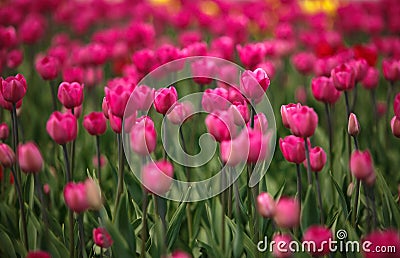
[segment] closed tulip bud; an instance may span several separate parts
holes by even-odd
[[[263,192],[264,193],[260,193],[257,197],[257,209],[260,215],[266,218],[271,218],[274,216],[275,212],[275,202],[271,195],[269,193]]]
[[[391,125],[392,133],[395,137],[400,138],[400,119],[395,116],[394,116],[391,121]]]
[[[331,75],[335,88],[340,91],[352,90],[355,86],[355,74],[354,70],[350,65],[346,64],[343,64],[336,67],[331,71]]]
[[[168,110],[175,104],[178,98],[177,92],[174,86],[167,88],[162,88],[156,91],[154,101],[154,106],[157,112],[163,114],[163,115],[167,114]]]
[[[110,110],[109,111],[108,116],[111,129],[116,133],[118,134],[122,132],[122,119],[119,117],[112,114]]]
[[[364,238],[362,240],[363,246],[368,240],[368,250],[363,250],[363,254],[365,258],[398,258],[398,250],[400,250],[400,234],[397,230],[393,229],[387,229],[383,231],[377,230],[369,234]],[[395,252],[375,252],[375,250],[379,250],[383,247],[389,247],[389,246],[394,248]]]
[[[102,112],[91,112],[91,113],[85,116],[83,120],[83,127],[86,129],[89,134],[98,136],[104,134],[107,128],[106,122],[106,118]]]
[[[142,169],[142,181],[145,188],[150,192],[160,195],[162,195],[169,191],[173,180],[174,169],[172,164],[165,160],[161,160],[154,163],[152,162],[146,165]]]
[[[231,116],[229,112],[225,111],[219,111],[210,114],[206,117],[205,122],[208,131],[215,139],[215,140],[219,142],[229,140],[235,136],[236,136],[236,127]]]
[[[194,61],[191,65],[191,66],[193,81],[196,83],[200,85],[207,85],[211,83],[216,72],[217,67],[216,67],[215,63],[209,60],[205,59],[201,59]]]
[[[132,92],[132,90],[131,86],[130,86],[117,85],[117,86],[112,88],[108,87],[105,88],[105,94],[109,110],[110,110],[113,115],[122,118],[124,114],[125,109],[130,96]]]
[[[230,102],[228,100],[228,94],[229,94],[228,90],[224,89],[225,88],[217,87],[219,88],[211,89],[206,89],[203,94],[201,103],[204,110],[209,113],[220,110],[226,110],[230,107]]]
[[[311,170],[315,172],[319,172],[322,170],[326,163],[326,154],[324,150],[320,147],[316,146],[318,147],[311,148],[309,152],[310,156],[310,160]],[[303,163],[306,168],[307,166],[307,162],[304,161]]]
[[[0,144],[0,163],[5,167],[11,167],[15,162],[15,154],[13,150],[7,144],[1,143]]]
[[[136,125],[133,125],[130,135],[131,146],[133,151],[141,155],[147,155],[154,151],[156,147],[157,141],[157,134],[154,125],[154,123],[149,116],[144,116],[137,119]]]
[[[262,134],[266,134],[268,130],[268,121],[264,113],[258,113],[258,114],[254,116],[254,127],[253,129],[262,133]],[[250,123],[252,122],[248,121],[247,125],[249,129],[250,127]],[[250,118],[248,119],[250,120]]]
[[[109,112],[108,103],[106,97],[104,97],[102,103],[102,111],[104,115],[108,120],[109,118]]]
[[[362,81],[362,85],[364,88],[369,90],[374,89],[378,87],[379,79],[379,72],[376,68],[372,67],[369,67],[365,76],[363,80]]]
[[[341,92],[336,89],[331,78],[323,76],[319,76],[321,77],[316,77],[312,79],[311,85],[312,93],[316,100],[326,103],[333,104],[337,102],[341,95]]]
[[[43,191],[45,194],[49,194],[51,189],[49,184],[44,184],[43,187]]]
[[[102,248],[108,248],[112,246],[113,242],[113,241],[110,235],[105,228],[101,227],[93,229],[93,240],[96,245]]]
[[[293,163],[300,164],[304,161],[305,161],[305,150],[304,139],[293,135],[289,135],[283,139],[279,139],[279,144],[281,151],[283,155],[286,160]]]
[[[281,106],[280,110],[282,122],[285,128],[291,129],[290,128],[288,121],[288,116],[289,110],[294,109],[298,106],[297,105],[292,103],[289,104]]]
[[[292,257],[293,253],[290,249],[290,246],[289,246],[292,241],[292,238],[290,234],[275,234],[273,237],[273,241],[276,243],[273,248],[273,256],[277,258],[288,258]]]
[[[43,158],[40,151],[38,147],[35,143],[31,142],[27,142],[29,143],[21,144],[19,145],[17,151],[18,163],[22,171],[26,173],[37,173],[41,171],[43,167]]]
[[[245,125],[250,119],[249,109],[248,108],[247,104],[244,104],[237,102],[235,103],[229,107],[229,111],[233,117],[233,120],[236,125],[241,126]]]
[[[154,52],[154,51],[148,49],[144,49],[135,52],[132,57],[133,63],[135,64],[136,68],[140,73],[145,74],[146,74],[152,71],[157,65],[157,58]]]
[[[291,132],[296,136],[304,138],[309,137],[313,135],[318,124],[318,116],[314,110],[314,109],[307,106],[301,106],[301,104],[297,104],[296,108],[290,109],[287,115],[287,121],[289,125]]]
[[[62,77],[64,82],[68,82],[70,83],[74,82],[83,83],[84,81],[84,71],[82,67],[76,66],[74,67],[65,67],[62,72]]]
[[[348,124],[348,131],[349,135],[353,136],[354,137],[358,135],[360,131],[360,126],[358,122],[357,116],[353,113],[351,113],[349,117]]]
[[[102,198],[101,196],[101,192],[100,188],[98,184],[94,182],[94,180],[90,178],[89,178],[85,180],[85,181],[86,194],[87,202],[90,208],[94,210],[99,210],[102,208],[103,204]]]
[[[231,140],[222,141],[220,146],[221,158],[224,163],[229,166],[233,167],[241,163],[241,162],[245,162],[249,153],[249,141],[248,134],[246,130],[242,130],[240,134],[235,138]]]
[[[400,93],[398,93],[395,97],[393,105],[394,113],[396,117],[400,119]]]
[[[47,122],[46,127],[47,132],[54,141],[59,144],[65,144],[72,141],[76,139],[77,135],[77,120],[75,116],[69,113],[63,113],[56,111],[51,114],[51,116]]]
[[[349,63],[349,65],[353,67],[355,74],[355,78],[356,82],[358,82],[362,81],[365,77],[367,73],[369,66],[366,60],[364,59],[358,59],[356,60],[351,60]]]
[[[193,114],[194,110],[194,108],[191,102],[187,101],[180,103],[177,102],[170,111],[167,115],[167,118],[174,124],[179,125],[181,124]]]
[[[247,162],[249,163],[253,163],[253,164],[264,160],[267,158],[270,144],[270,134],[266,134],[266,135],[259,131],[257,131],[253,129],[248,129],[249,145],[249,153],[247,158]]]
[[[305,250],[313,256],[322,256],[326,255],[330,253],[330,246],[325,243],[327,243],[332,240],[333,240],[333,235],[331,231],[332,230],[330,230],[324,226],[316,225],[314,225],[309,227],[306,231],[303,236],[303,242],[309,242],[314,243],[316,248],[309,246],[309,250]]]
[[[372,158],[370,153],[368,150],[364,151],[361,151],[357,150],[352,153],[350,160],[350,169],[352,173],[356,178],[362,180],[366,180],[370,175],[375,173],[374,170]]]
[[[58,90],[58,98],[59,100],[66,108],[71,109],[81,105],[83,101],[83,84],[82,84],[75,82],[70,83],[66,82],[62,82],[59,87]]]
[[[58,61],[55,57],[49,56],[44,56],[38,58],[35,63],[35,67],[39,74],[42,78],[44,80],[53,80],[57,78],[58,74]]]
[[[170,258],[190,258],[193,257],[189,254],[183,251],[177,250],[172,253]]]
[[[264,95],[270,84],[270,80],[267,74],[263,69],[259,68],[258,68],[253,72],[249,70],[244,72],[241,77],[240,89],[242,94],[252,101],[253,101],[257,103],[262,100],[261,99],[263,95]]]
[[[4,79],[1,78],[0,81],[1,82],[0,89],[1,94],[4,99],[5,100],[12,103],[16,103],[20,101],[25,96],[27,88],[27,84],[25,79],[23,75],[19,74],[15,75],[17,76],[11,76]]]
[[[382,68],[383,74],[386,80],[391,82],[393,83],[399,80],[400,80],[400,63],[398,60],[390,59],[384,59],[382,62]]]
[[[265,53],[265,48],[263,44],[261,43],[256,43],[254,44],[248,44],[242,47],[243,46],[238,45],[236,48],[240,59],[246,69],[250,69],[251,70],[255,69],[257,65],[263,61]]]
[[[141,85],[137,87],[136,87],[132,94],[132,98],[135,99],[134,106],[135,104],[134,108],[140,111],[146,111],[150,109],[152,104],[154,100],[155,90],[145,85]]]
[[[63,193],[65,202],[69,209],[73,210],[74,212],[79,213],[86,211],[89,207],[89,206],[85,184],[81,182],[79,183],[69,182],[65,187]]]
[[[4,140],[3,141],[7,139],[9,135],[9,128],[7,124],[5,123],[1,123],[0,126],[0,140]]]
[[[42,251],[29,251],[26,257],[27,258],[51,258],[51,256],[48,252]]]
[[[285,228],[294,228],[298,227],[300,220],[300,208],[298,200],[294,198],[285,197],[281,197],[283,198],[280,198],[276,205],[275,212],[274,220],[278,227]]]

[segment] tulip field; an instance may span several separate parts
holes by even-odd
[[[0,258],[99,258],[158,257],[173,258],[204,257],[330,257],[400,258],[400,2],[396,0],[54,0],[4,0],[0,5]]]

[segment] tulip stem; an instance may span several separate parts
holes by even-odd
[[[358,212],[359,196],[360,192],[361,180],[359,179],[357,179],[356,184],[354,204],[354,207],[352,220],[355,230],[357,227],[357,216]]]
[[[100,188],[101,188],[102,184],[101,177],[101,160],[100,143],[100,138],[97,134],[96,136],[96,145],[97,161],[97,176]]]
[[[155,210],[156,216],[159,216],[161,220],[162,226],[162,237],[163,239],[161,241],[161,253],[164,255],[166,255],[167,251],[166,244],[166,235],[167,225],[165,215],[166,217],[166,205],[165,200],[160,197],[156,195],[153,195],[154,208]]]
[[[377,112],[376,95],[375,89],[372,89],[371,92],[371,99],[373,112],[374,124],[373,129],[374,131],[372,132],[376,133],[377,127],[377,123],[378,117]]]
[[[35,184],[37,191],[37,192],[41,205],[42,218],[45,226],[45,237],[47,237],[48,233],[48,226],[49,228],[48,222],[48,218],[47,213],[45,200],[43,195],[42,184],[41,184],[39,175],[36,173],[35,172],[34,177]]]
[[[117,133],[118,147],[118,156],[119,162],[118,173],[118,177],[117,194],[115,202],[115,215],[117,210],[119,203],[121,194],[123,193],[124,175],[124,170],[123,172],[124,166],[124,160],[123,151],[122,136],[120,132],[118,135]]]
[[[320,211],[320,220],[321,224],[324,224],[325,218],[324,220],[323,207],[322,198],[320,185],[319,180],[318,172],[315,172],[316,186],[318,198],[318,200]]]
[[[148,199],[147,192],[143,187],[143,191],[142,210],[142,223],[141,236],[142,240],[141,245],[141,257],[144,258],[146,257],[146,248],[147,230],[147,215]]]
[[[12,122],[13,140],[13,149],[16,156],[16,160],[18,160],[18,154],[17,150],[19,139],[18,124],[18,120],[16,110],[16,105],[14,102],[12,105],[11,117],[12,115]],[[22,183],[21,173],[20,172],[19,167],[15,165],[15,168],[16,174],[20,183]]]
[[[57,109],[57,99],[55,89],[55,82],[54,80],[50,80],[49,83],[52,99],[52,103],[53,111],[56,111]]]
[[[68,212],[69,222],[69,246],[70,258],[74,258],[74,219],[73,212],[70,208]],[[66,181],[69,182],[72,180],[70,168],[70,165],[68,156],[68,152],[66,144],[62,144],[63,151],[64,157]]]
[[[312,179],[311,166],[310,162],[309,147],[307,142],[307,138],[308,137],[304,138],[305,150],[306,154],[307,166],[307,174],[308,184],[311,185],[312,183]]]
[[[20,182],[16,174],[16,173],[15,169],[11,166],[11,171],[13,175],[14,179],[15,186],[17,193],[20,211],[20,215],[23,229],[22,227],[23,233],[22,231],[24,245],[27,251],[28,249],[29,251],[28,242],[27,225],[23,199]]]
[[[76,149],[75,145],[76,140],[73,140],[71,143],[71,149],[70,160],[71,164],[70,165],[70,169],[71,177],[73,177],[74,171],[75,154],[75,149]],[[75,115],[74,108],[72,108],[71,111],[72,115]]]
[[[301,175],[301,171],[300,164],[296,164],[297,176],[297,197],[299,201],[300,207],[300,211],[301,209],[302,193],[302,186]]]
[[[345,99],[346,108],[347,118],[348,120],[348,116],[349,118],[351,112],[349,102],[348,92],[346,91],[344,91]]]
[[[81,247],[81,256],[82,258],[86,258],[87,256],[85,245],[84,234],[83,214],[79,214],[78,217],[79,235],[80,243]]]
[[[328,128],[329,140],[329,161],[330,173],[333,174],[333,139],[332,124],[331,113],[329,109],[329,104],[327,103],[325,103],[325,109],[327,117]]]

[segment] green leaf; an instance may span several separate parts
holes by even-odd
[[[346,219],[348,218],[349,214],[348,208],[346,202],[346,198],[344,194],[340,188],[340,187],[334,178],[330,174],[331,180],[336,190],[339,195],[339,200]]]
[[[307,191],[304,203],[302,208],[301,219],[301,228],[303,232],[310,226],[315,224],[319,224],[320,220],[317,207],[317,203],[315,193],[313,188],[312,185],[309,185]]]
[[[136,240],[134,232],[134,229],[131,224],[129,220],[129,215],[127,208],[129,204],[126,191],[121,195],[121,199],[117,211],[115,221],[115,225],[118,229],[121,235],[124,237],[128,244],[131,252],[134,253],[136,252]]]
[[[134,254],[130,252],[129,246],[126,240],[115,226],[111,222],[107,221],[105,224],[108,232],[111,236],[113,240],[112,252],[115,254],[115,257],[132,257],[135,255]]]
[[[3,231],[0,231],[0,244],[1,242],[0,249],[0,253],[5,254],[5,257],[12,258],[17,258],[16,253],[11,240],[7,234]]]

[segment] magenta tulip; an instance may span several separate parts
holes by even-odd
[[[373,164],[372,158],[370,153],[368,150],[364,151],[361,151],[357,150],[352,153],[350,161],[350,169],[353,175],[358,179],[362,180],[366,180],[370,176],[375,174]]]
[[[4,140],[3,141],[7,139],[9,135],[9,128],[7,124],[5,123],[1,123],[0,126],[0,140]]]
[[[291,103],[290,104],[284,105],[281,106],[280,110],[282,122],[284,126],[285,127],[289,129],[290,129],[290,126],[288,122],[288,113],[291,111],[289,110],[296,109],[298,105]]]
[[[62,114],[61,112],[55,111],[51,115],[47,122],[46,127],[47,132],[54,141],[59,144],[65,144],[72,141],[76,139],[77,135],[77,120],[75,116],[70,113],[66,113]]]
[[[282,153],[285,159],[289,162],[290,162],[298,164],[304,163],[302,162],[305,161],[305,150],[304,139],[302,138],[291,135],[289,135],[283,139],[279,139],[279,145]]]
[[[57,95],[59,100],[67,109],[71,109],[79,106],[82,105],[83,99],[83,84],[82,84],[75,82],[70,83],[66,82],[62,82],[59,86],[58,91],[58,95]]]
[[[218,87],[219,88],[211,89],[206,89],[203,94],[201,103],[204,110],[209,113],[220,110],[226,110],[230,107],[230,102],[228,100],[228,95],[229,91],[224,88]]]
[[[173,165],[165,160],[161,160],[163,161],[158,161],[154,163],[152,162],[146,165],[142,169],[142,181],[145,188],[149,191],[156,194],[160,195],[164,194],[169,191],[172,183],[174,171]]]
[[[379,72],[376,68],[372,67],[369,67],[365,76],[363,80],[362,81],[362,85],[364,88],[369,90],[374,89],[378,87],[379,79]]]
[[[26,257],[27,258],[51,258],[51,256],[48,252],[42,251],[29,251]]]
[[[330,246],[328,243],[333,240],[333,235],[331,231],[332,230],[330,230],[324,226],[317,225],[313,225],[308,228],[305,232],[303,236],[303,242],[314,243],[314,245],[309,245],[309,250],[305,250],[313,256],[321,256],[328,255],[330,252]]]
[[[65,202],[69,209],[73,210],[74,212],[79,213],[83,212],[89,209],[89,204],[87,198],[86,188],[84,183],[82,182],[76,183],[72,182],[68,182],[64,189],[63,193]]]
[[[292,56],[291,61],[296,70],[300,73],[304,75],[310,74],[312,72],[314,68],[315,58],[314,54],[306,52],[301,52]]]
[[[384,59],[382,62],[382,68],[383,74],[386,80],[389,81],[393,83],[399,80],[400,80],[400,61],[392,59]]]
[[[109,109],[113,115],[122,118],[124,114],[127,103],[132,92],[132,87],[127,85],[117,85],[114,87],[106,87],[105,90],[105,94]]]
[[[341,92],[336,89],[331,78],[323,76],[319,76],[321,77],[316,77],[312,79],[311,85],[312,93],[316,100],[326,103],[333,104],[337,102],[341,95]]]
[[[300,208],[298,200],[294,198],[285,197],[281,197],[277,203],[276,205],[275,212],[274,220],[278,227],[285,228],[293,228],[298,227],[298,226],[300,222]]]
[[[310,156],[310,160],[311,170],[315,172],[319,172],[322,170],[326,163],[326,159],[327,159],[325,151],[320,147],[316,146],[318,147],[311,148],[309,151]],[[303,163],[305,167],[307,167],[307,163],[305,160]]]
[[[132,94],[132,98],[136,101],[132,104],[134,104],[134,108],[141,111],[146,111],[150,109],[152,104],[154,100],[155,90],[145,85],[141,85],[136,87]]]
[[[85,116],[83,120],[83,127],[86,129],[89,134],[98,136],[104,134],[107,128],[106,122],[106,118],[102,112],[91,112],[91,113]]]
[[[49,56],[44,56],[38,58],[35,63],[35,67],[42,79],[47,80],[55,80],[58,74],[58,61],[55,57]]]
[[[265,192],[261,193],[257,196],[257,209],[260,215],[266,218],[271,218],[274,216],[275,212],[275,207],[276,205],[274,200],[270,194]]]
[[[394,116],[391,121],[391,127],[392,133],[395,137],[400,138],[400,119],[395,116]]]
[[[249,153],[247,158],[247,162],[249,163],[253,163],[253,164],[266,159],[267,158],[270,141],[270,136],[271,135],[267,134],[266,135],[261,132],[257,130],[252,129],[248,129],[249,145]]]
[[[369,66],[366,60],[364,59],[358,59],[356,60],[351,60],[349,63],[349,65],[353,67],[355,75],[355,79],[356,83],[359,82],[360,82],[364,79],[367,74]]]
[[[393,104],[393,108],[395,116],[399,118],[400,120],[400,93],[398,93],[395,97]]]
[[[237,50],[239,57],[245,68],[251,70],[255,69],[258,64],[262,62],[264,58],[265,48],[263,44],[261,43],[257,43],[253,44],[248,44],[243,47],[239,45],[237,46]]]
[[[147,155],[154,151],[156,147],[157,141],[157,134],[154,125],[154,123],[149,116],[145,116],[138,118],[136,124],[132,128],[130,135],[131,147],[133,151],[141,155]]]
[[[217,67],[215,66],[214,62],[211,61],[206,59],[200,59],[195,61],[191,64],[192,76],[194,82],[200,85],[206,85],[210,84],[213,80],[216,72]]]
[[[331,71],[331,75],[333,82],[333,83],[337,90],[342,91],[352,90],[355,86],[355,73],[353,67],[347,64],[343,64],[336,67]]]
[[[93,240],[96,245],[102,248],[108,248],[112,246],[113,242],[113,241],[110,235],[105,228],[101,227],[97,228],[95,228],[92,233],[93,235]]]
[[[19,145],[17,151],[18,163],[22,171],[26,173],[37,173],[41,171],[43,167],[43,158],[39,149],[37,145],[33,142],[27,142],[29,143],[21,144]]]
[[[289,246],[292,241],[292,238],[290,234],[275,234],[272,240],[276,243],[273,247],[272,253],[273,251],[273,256],[277,258],[288,258],[292,257],[293,253],[290,248],[290,246]]]
[[[205,121],[208,132],[215,138],[215,140],[219,142],[229,140],[235,136],[236,136],[236,128],[233,119],[229,113],[230,112],[224,111],[219,111],[210,114],[206,117]]]
[[[10,146],[4,143],[0,143],[0,164],[5,167],[11,167],[15,162],[15,154],[13,150],[12,150]]]
[[[248,134],[246,130],[242,130],[240,134],[235,138],[231,140],[222,141],[220,145],[220,150],[221,160],[227,165],[233,167],[243,162],[247,161],[247,157],[249,153],[249,139]]]
[[[231,114],[233,118],[234,123],[239,126],[245,125],[250,119],[250,113],[247,104],[243,104],[239,102],[235,102],[234,104],[229,107],[229,111]]]
[[[113,131],[118,134],[122,132],[122,119],[119,117],[112,114],[110,110],[108,114],[108,115],[110,126]]]
[[[179,125],[181,124],[193,114],[194,110],[194,108],[191,102],[187,101],[179,103],[178,101],[175,105],[174,105],[170,112],[167,114],[167,118],[174,124]]]
[[[253,72],[249,70],[244,72],[241,77],[240,89],[242,94],[248,98],[256,103],[257,103],[262,100],[261,99],[263,95],[264,95],[270,84],[270,80],[268,76],[264,70],[260,68],[258,68]]]
[[[318,116],[315,112],[314,109],[307,106],[302,106],[299,103],[296,108],[290,109],[287,115],[287,121],[289,125],[291,132],[296,136],[304,138],[309,137],[313,135],[318,124]]]
[[[7,53],[6,60],[7,67],[11,69],[16,69],[22,62],[24,57],[22,51],[18,49],[13,49],[15,50],[12,50]]]
[[[387,229],[383,231],[377,231],[379,230],[374,231],[366,236],[366,237],[362,239],[363,244],[369,249],[363,250],[363,254],[365,258],[398,258],[398,250],[400,250],[400,236],[399,232],[393,229]],[[376,252],[376,250],[382,250],[383,247],[387,248],[391,246],[394,252]],[[364,243],[368,240],[368,244]]]
[[[4,79],[1,78],[0,81],[1,82],[0,89],[1,94],[4,99],[5,100],[12,103],[16,103],[20,101],[25,96],[27,88],[27,84],[25,79],[23,75],[19,74],[15,75],[17,76],[11,76]]]
[[[172,87],[158,89],[155,94],[154,102],[154,106],[157,112],[166,115],[168,111],[173,105],[177,101],[178,97],[175,87],[171,86]]]

